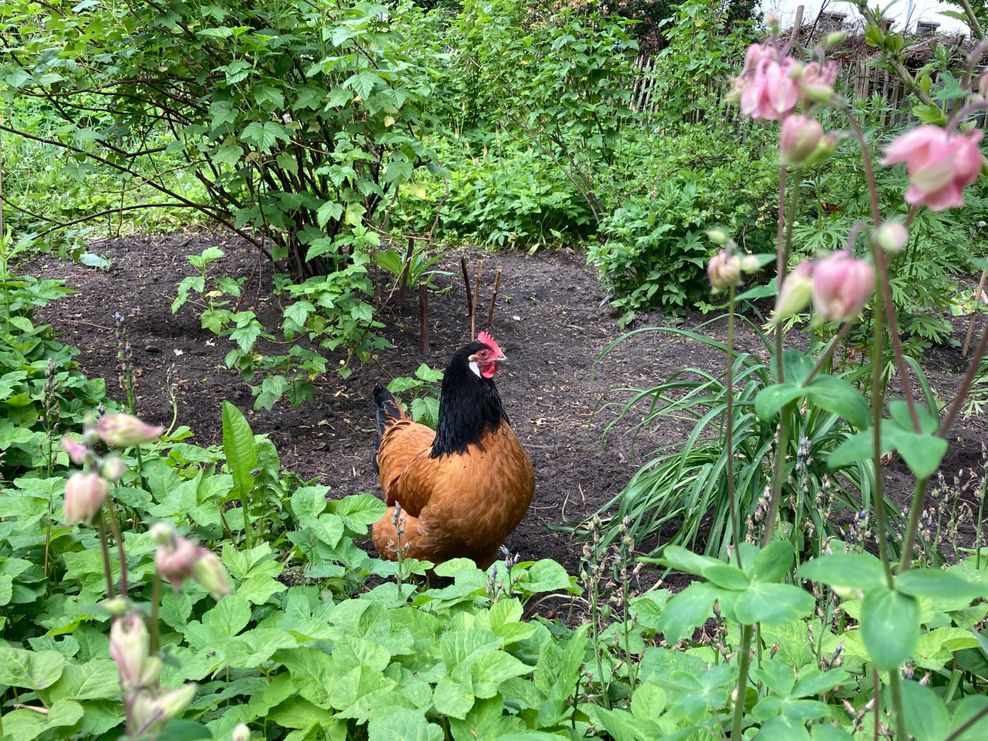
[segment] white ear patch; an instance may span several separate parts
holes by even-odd
[[[476,361],[472,361],[468,364],[471,370],[479,379],[481,377],[481,373],[478,365]]]

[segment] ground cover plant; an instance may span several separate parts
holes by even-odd
[[[367,388],[316,383],[327,367],[365,347],[347,333],[405,323],[410,315],[382,298],[406,274],[451,296],[459,262],[416,246],[374,244],[384,227],[366,218],[315,224],[345,240],[331,277],[247,269],[236,277],[218,270],[237,251],[219,240],[171,256],[181,277],[155,317],[119,314],[112,324],[112,386],[85,377],[42,318],[74,321],[61,282],[18,274],[12,236],[2,240],[2,488],[0,511],[0,736],[16,738],[430,738],[827,738],[975,739],[988,725],[988,551],[981,532],[986,481],[985,461],[954,482],[942,477],[964,409],[978,403],[988,338],[981,322],[959,383],[943,399],[932,389],[930,364],[908,340],[900,289],[907,291],[915,261],[936,259],[923,233],[957,228],[947,217],[976,197],[982,162],[977,114],[987,107],[988,79],[972,72],[988,45],[977,47],[946,96],[924,103],[922,123],[881,139],[837,89],[830,37],[801,50],[767,17],[764,37],[750,45],[728,96],[758,128],[735,155],[758,174],[745,185],[731,168],[710,168],[728,185],[720,192],[687,194],[663,222],[633,186],[608,204],[600,164],[626,147],[646,153],[647,138],[587,135],[598,113],[621,103],[578,89],[572,130],[547,91],[531,99],[530,135],[548,137],[531,148],[504,148],[536,168],[535,152],[574,155],[556,167],[592,213],[613,240],[590,252],[610,279],[608,300],[637,295],[621,311],[698,304],[723,316],[693,325],[637,328],[612,342],[623,315],[593,326],[604,335],[600,368],[620,357],[647,386],[633,392],[608,434],[632,436],[627,419],[646,403],[639,438],[668,423],[677,447],[644,466],[608,508],[578,524],[571,569],[545,557],[538,542],[482,571],[472,561],[381,561],[365,550],[367,529],[386,509],[379,497],[342,475],[319,481],[284,465],[297,415],[278,446],[260,423],[282,393],[303,400],[324,391],[320,423]],[[205,55],[252,38],[266,63],[293,54],[272,21],[303,19],[300,48],[350,52],[326,65],[371,65],[390,90],[402,89],[408,46],[380,26],[398,17],[415,26],[420,16],[410,9],[293,4],[234,26],[221,5],[144,10]],[[143,422],[147,377],[136,362],[166,352],[134,340],[136,327],[163,317],[177,336],[201,329],[234,342],[225,361],[255,385],[201,420],[211,431],[185,427],[173,371],[161,385],[169,403]],[[538,303],[557,324],[526,357],[532,366],[590,367],[574,337],[593,310],[568,284],[552,293],[531,278],[545,263],[563,275],[565,264],[520,257],[497,319],[515,344]],[[621,27],[574,6],[549,19],[501,1],[464,4],[481,42],[509,50],[516,67],[548,58],[544,47],[532,56],[494,21],[513,16],[561,53],[542,71],[558,82],[567,47],[617,55]],[[817,251],[800,232],[808,183],[832,164],[859,173],[866,198],[828,227],[841,241]],[[436,373],[427,351],[381,369],[418,418],[434,419]],[[680,357],[657,379],[654,355],[620,355],[649,335],[714,361],[685,369]],[[565,403],[555,369],[537,376],[546,405],[512,417],[519,428],[547,426],[538,411]],[[302,206],[279,224],[253,224],[250,239],[265,234],[288,253]],[[243,131],[290,126],[260,103],[261,116],[236,119]],[[351,122],[376,126],[360,93],[343,105]],[[894,55],[898,42],[871,17],[870,38]],[[257,151],[236,177],[263,177],[265,148]],[[82,6],[57,16],[98,25],[99,13]],[[280,342],[301,366],[283,366],[265,344]],[[969,504],[977,505],[976,533],[958,533]],[[369,434],[357,428],[358,456],[369,468]],[[501,180],[491,185],[489,203],[511,203]],[[499,219],[531,218],[522,198]],[[621,260],[648,273],[622,284]],[[113,254],[139,262],[150,241]],[[352,452],[334,445],[309,454],[346,459]],[[913,494],[886,490],[894,468]],[[970,256],[958,248],[945,257],[970,270]],[[471,81],[498,106],[495,83]],[[385,193],[437,184],[424,176]],[[214,84],[229,95],[229,60]],[[281,324],[282,338],[264,327],[272,312]],[[710,134],[679,132],[669,146]],[[705,18],[693,3],[681,11],[694,22]],[[357,323],[327,331],[317,320]],[[300,146],[275,136],[270,148]],[[336,289],[352,279],[358,297]],[[222,25],[188,25],[191,15]],[[461,343],[462,326],[442,342]],[[834,153],[839,126],[847,139]]]

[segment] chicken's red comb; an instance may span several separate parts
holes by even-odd
[[[482,330],[477,336],[477,341],[485,344],[489,347],[496,353],[501,356],[505,355],[490,333]]]

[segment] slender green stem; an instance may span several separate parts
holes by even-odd
[[[900,573],[912,567],[912,559],[919,521],[925,498],[925,493],[929,478],[924,478],[916,481],[912,498],[907,526],[903,542],[899,569]]]
[[[776,268],[777,292],[781,290],[788,262],[788,254],[784,254],[783,250],[785,227],[785,200],[787,171],[785,165],[781,165],[779,176],[779,194],[777,218],[777,251]],[[775,325],[774,339],[777,383],[784,383],[783,348],[784,331],[781,322]]]
[[[872,407],[872,442],[873,448],[872,459],[875,493],[874,502],[876,517],[879,555],[884,569],[888,588],[892,588],[893,584],[887,536],[888,529],[885,504],[883,475],[882,477],[881,423],[884,403],[883,364],[880,359],[883,357],[884,337],[883,305],[881,301],[876,301],[874,305],[872,351],[871,403]],[[878,279],[883,280],[879,272]]]
[[[960,738],[970,729],[977,724],[987,716],[988,716],[988,706],[984,707],[948,736],[944,741],[955,741]]]
[[[741,549],[740,515],[737,503],[734,478],[733,409],[734,396],[733,377],[735,329],[735,305],[736,289],[732,285],[729,289],[726,350],[727,356],[726,399],[725,421],[726,467],[727,485],[734,552],[738,568],[742,568]]]
[[[753,625],[743,625],[741,633],[741,640],[739,660],[739,675],[735,695],[735,704],[732,723],[731,741],[740,741],[742,737],[742,728],[748,679]]]
[[[971,29],[972,33],[977,39],[982,40],[985,38],[984,32],[969,0],[958,0],[964,11]]]
[[[906,730],[904,713],[902,703],[900,674],[898,669],[894,669],[889,672],[889,687],[892,707],[895,717],[896,734],[893,738],[906,739],[910,738]]]
[[[835,351],[841,340],[845,337],[851,326],[851,322],[845,322],[841,327],[837,334],[834,336],[824,352],[819,358],[815,365],[801,385],[802,387],[806,387],[827,363]]]
[[[150,624],[149,653],[152,655],[156,654],[159,649],[159,614],[161,598],[161,579],[158,573],[155,572],[152,579],[152,588],[151,605]]]
[[[762,547],[767,546],[772,541],[780,504],[782,487],[785,476],[784,471],[787,451],[789,444],[789,435],[790,419],[793,408],[793,402],[784,406],[780,412],[780,420],[777,433],[777,446],[774,457],[770,498],[768,511],[766,515],[765,524],[762,541]]]
[[[128,587],[127,564],[124,541],[119,523],[112,500],[108,499],[106,503],[106,509],[111,529],[117,549],[120,566],[120,594],[124,597],[128,597]]]
[[[103,565],[106,581],[107,596],[111,599],[116,596],[112,571],[111,561],[107,539],[106,530],[102,510],[98,515],[98,531]]]

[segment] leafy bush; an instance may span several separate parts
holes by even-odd
[[[631,195],[602,223],[601,232],[606,241],[589,249],[588,260],[597,269],[611,304],[621,312],[620,322],[627,325],[638,312],[654,307],[673,312],[687,311],[708,294],[703,270],[710,252],[704,231],[716,223],[737,234],[744,247],[754,252],[768,252],[774,231],[771,195],[777,186],[773,183],[775,164],[761,154],[761,147],[756,143],[749,147],[725,146],[724,132],[694,130],[663,138],[652,145],[629,139],[629,154],[645,152],[638,180],[633,186],[648,192]]]

